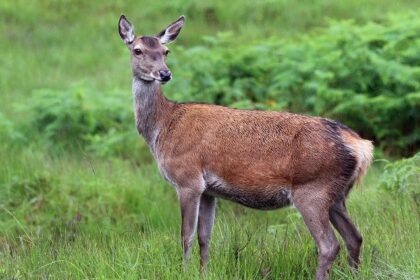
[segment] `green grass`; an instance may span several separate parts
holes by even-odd
[[[20,126],[20,121],[28,117],[28,113],[19,109],[37,89],[67,90],[80,83],[98,93],[127,92],[120,97],[131,103],[128,54],[117,33],[116,24],[120,14],[125,13],[141,33],[154,34],[182,13],[187,16],[187,24],[176,44],[187,48],[202,43],[201,37],[227,31],[233,32],[240,42],[265,39],[272,36],[293,40],[303,33],[315,33],[331,19],[352,19],[358,22],[381,21],[390,13],[411,13],[420,7],[416,1],[371,0],[367,1],[286,1],[215,1],[208,3],[201,1],[149,1],[55,1],[51,0],[35,1],[0,1],[0,32],[2,36],[0,47],[0,255],[0,279],[199,279],[197,245],[190,266],[182,267],[180,239],[180,213],[174,188],[164,182],[143,142],[138,145],[143,149],[132,153],[138,158],[99,157],[77,149],[67,150],[62,147],[51,147],[37,134],[25,135],[26,141],[19,140],[26,131],[35,131]],[[206,279],[309,279],[314,275],[316,267],[316,247],[301,218],[293,208],[267,212],[256,211],[220,200],[211,248],[211,260]],[[365,186],[354,188],[348,203],[350,213],[365,238],[361,270],[354,276],[347,265],[344,245],[333,268],[332,279],[420,279],[420,207],[416,196],[378,188],[378,180],[383,168],[378,164],[369,173]],[[2,133],[14,136],[4,138]]]
[[[180,224],[178,201],[174,189],[160,178],[154,163],[147,161],[139,165],[119,159],[106,160],[81,156],[46,156],[42,149],[29,147],[12,153],[9,148],[1,150],[1,157],[9,164],[0,166],[1,199],[0,204],[0,279],[11,279],[199,279],[197,244],[190,265],[184,269],[181,265]],[[316,247],[297,211],[292,208],[268,212],[251,210],[225,201],[219,201],[211,249],[211,261],[206,279],[309,279],[314,274],[316,266]],[[420,230],[419,219],[420,209],[412,196],[382,191],[376,184],[381,169],[377,167],[371,171],[364,186],[356,187],[349,198],[349,210],[365,239],[360,273],[354,276],[346,263],[346,250],[342,250],[333,268],[332,279],[418,279],[420,275]]]

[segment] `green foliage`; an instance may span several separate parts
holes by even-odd
[[[139,153],[143,153],[144,142],[140,140],[134,128],[133,112],[130,98],[122,99],[115,93],[102,94],[79,86],[66,91],[44,90],[37,90],[30,99],[28,103],[20,105],[20,110],[30,112],[31,116],[27,120],[28,134],[34,128],[37,132],[51,147],[68,148],[83,148],[102,156],[112,156],[133,157],[140,156]]]
[[[3,143],[8,143],[21,142],[25,139],[23,135],[13,122],[7,118],[0,112],[0,141]]]
[[[76,145],[85,142],[88,135],[94,132],[100,132],[100,129],[96,129],[96,122],[93,118],[92,110],[87,102],[85,93],[80,90],[59,92],[51,90],[37,90],[27,104],[21,106],[24,111],[29,105],[34,112],[31,120],[36,129],[40,131],[45,138],[56,143],[71,144]]]
[[[420,152],[411,157],[412,158],[403,159],[393,162],[387,163],[384,169],[384,172],[381,177],[380,184],[383,188],[389,191],[396,192],[414,193],[415,194],[420,195]]]
[[[297,43],[271,39],[263,42],[241,45],[235,43],[235,37],[231,34],[224,34],[216,38],[207,38],[208,48],[197,47],[180,51],[181,55],[171,62],[178,75],[172,85],[173,96],[177,99],[202,101],[242,108],[286,110],[301,113],[320,115],[337,119],[347,124],[365,137],[373,140],[389,154],[411,154],[420,147],[420,54],[418,50],[420,46],[420,20],[409,17],[394,17],[384,24],[371,24],[361,27],[348,22],[333,23],[330,28],[320,35],[302,37]]]

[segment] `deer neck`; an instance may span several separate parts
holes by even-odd
[[[161,129],[163,125],[170,115],[174,104],[165,98],[162,92],[160,84],[154,81],[150,82],[141,80],[133,77],[133,83],[132,88],[134,99],[134,106],[136,125],[138,131],[145,139],[153,151],[155,150],[155,144]]]

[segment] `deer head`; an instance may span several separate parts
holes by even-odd
[[[165,83],[171,80],[172,76],[171,72],[164,61],[169,53],[169,49],[165,45],[175,40],[184,24],[185,19],[183,15],[155,36],[136,36],[134,33],[134,27],[127,19],[124,15],[121,15],[118,26],[120,36],[130,51],[131,57],[132,72],[134,77],[143,80],[143,81]]]

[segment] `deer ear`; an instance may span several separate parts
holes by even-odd
[[[121,37],[126,44],[129,44],[133,42],[135,38],[134,32],[134,28],[133,26],[127,19],[124,15],[121,15],[118,26],[119,33]]]
[[[158,34],[157,36],[162,44],[167,44],[175,40],[183,26],[185,21],[185,17],[184,16],[180,16],[176,21],[172,23]]]

